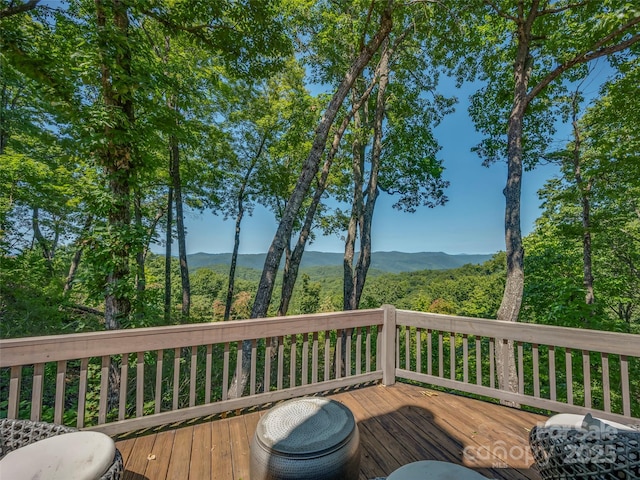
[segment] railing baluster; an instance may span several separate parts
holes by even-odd
[[[443,350],[443,335],[442,331],[438,331],[438,357],[439,375],[440,377],[444,377],[444,363],[443,359],[444,355]]]
[[[343,331],[339,328],[336,332],[336,339],[335,354],[336,358],[335,371],[335,379],[338,379],[342,377],[342,367],[343,363],[342,352],[342,335]]]
[[[256,391],[257,362],[257,339],[252,339],[251,347],[250,380],[250,395],[255,395]]]
[[[22,371],[22,366],[13,366],[11,369],[11,373],[9,389],[9,397],[7,418],[12,419],[18,418],[19,414],[20,394]]]
[[[533,374],[534,386],[534,397],[540,397],[540,387],[539,364],[539,344],[533,344],[532,347]]]
[[[198,349],[197,345],[195,345],[190,347],[191,351],[190,372],[190,376],[189,380],[190,384],[189,399],[189,406],[191,407],[195,406],[196,402],[197,371],[197,355]]]
[[[44,375],[44,363],[34,364],[34,370],[32,382],[31,416],[31,421],[40,421],[41,415],[43,395]]]
[[[120,373],[120,381],[121,385],[119,393],[118,418],[121,421],[125,419],[127,399],[128,387],[127,389],[128,381],[129,354],[122,354],[121,358]]]
[[[475,344],[476,366],[476,385],[482,385],[482,340],[480,336],[476,334],[475,339]]]
[[[277,390],[282,390],[283,386],[283,373],[284,365],[283,367],[284,359],[284,337],[280,336],[278,339],[278,354],[277,377],[277,382],[276,386]]]
[[[623,411],[623,415],[627,416],[631,416],[630,398],[629,377],[628,360],[626,355],[621,355],[620,358],[621,380],[621,391]]]
[[[450,361],[449,359],[450,367],[450,379],[455,381],[456,377],[456,355],[455,336],[455,332],[449,332],[450,355]]]
[[[235,376],[238,381],[242,378],[242,360],[243,356],[242,345],[243,342],[239,341],[236,344],[236,369]],[[238,389],[237,394],[238,398],[242,397],[244,392]]]
[[[433,349],[432,330],[428,328],[427,333],[427,374],[432,376],[433,370]]]
[[[495,390],[495,340],[492,336],[489,340],[489,361],[490,369],[489,367],[490,373],[489,371],[490,377],[490,388]]]
[[[295,387],[296,383],[297,359],[297,335],[293,334],[295,335],[291,335],[290,356],[289,388]]]
[[[590,369],[590,352],[586,350],[582,350],[583,360],[583,369],[585,405],[583,405],[587,408],[591,408],[592,406],[591,388]]]
[[[398,325],[396,328],[394,351],[395,352],[394,359],[394,364],[395,368],[400,368],[400,332],[401,326]]]
[[[502,372],[498,373],[502,376],[502,383],[505,390],[508,390],[509,380],[509,369],[510,357],[513,352],[510,352],[509,343],[508,339],[501,339],[501,355],[503,360],[502,363]]]
[[[264,341],[265,341],[264,372],[264,381],[263,392],[265,393],[270,391],[271,385],[271,369],[272,347],[272,338],[265,338]]]
[[[324,331],[325,340],[324,355],[324,381],[328,381],[330,378],[330,362],[331,364],[330,355],[331,348],[330,337],[330,331]]]
[[[524,396],[524,349],[523,342],[518,342],[518,348],[517,346],[518,356],[518,393]]]
[[[106,417],[108,405],[108,398],[110,394],[109,379],[110,376],[111,360],[110,356],[106,355],[102,356],[101,375],[99,405],[98,424],[102,424],[106,423]],[[122,384],[120,384],[119,389],[123,388]]]
[[[225,342],[224,346],[223,357],[223,369],[222,392],[222,400],[227,400],[228,398],[229,379],[230,357],[230,347],[229,342]]]
[[[205,392],[204,403],[206,404],[211,403],[212,385],[212,366],[213,348],[213,344],[207,344],[206,349],[205,372]]]
[[[601,352],[602,374],[602,386],[603,392],[604,410],[607,412],[611,412],[610,382],[609,371],[609,358],[607,353]]]
[[[556,385],[556,379],[555,356],[555,347],[550,345],[548,348],[549,362],[549,371],[550,393],[550,399],[555,402],[557,398]]]
[[[356,366],[355,364],[356,371],[356,375],[360,375],[362,372],[362,329],[358,326],[356,334]]]
[[[65,387],[66,379],[67,361],[57,361],[56,387],[55,394],[54,422],[61,425],[63,422],[64,407],[65,401]]]
[[[319,357],[318,332],[313,332],[312,349],[312,366],[311,383],[314,384],[318,382]]]
[[[78,395],[78,411],[76,423],[76,427],[79,429],[84,427],[86,406],[86,399],[88,379],[88,370],[89,358],[81,358],[80,365]]]
[[[352,374],[351,369],[352,347],[352,330],[347,328],[346,335],[346,349],[344,362],[345,366],[345,373],[346,377],[350,377]]]
[[[463,334],[462,338],[463,346],[463,383],[469,383],[469,379],[468,350],[468,339],[467,334]]]
[[[566,378],[567,398],[567,402],[569,405],[573,405],[573,383],[572,360],[572,351],[568,347],[565,351],[565,362]]]
[[[371,371],[371,345],[372,327],[368,326],[366,329],[365,352],[365,369],[367,373]],[[378,355],[376,352],[376,358]]]
[[[136,383],[136,417],[142,417],[144,414],[144,382],[145,352],[137,352],[137,360]]]
[[[179,405],[180,374],[181,352],[181,348],[174,348],[173,371],[173,401],[172,406],[173,410],[177,410]]]
[[[309,351],[309,339],[310,333],[303,334],[302,357],[301,385],[308,385],[308,381]]]
[[[407,370],[411,370],[411,348],[410,350],[411,343],[410,338],[411,328],[407,326],[406,328],[405,326],[405,369]]]
[[[416,372],[421,374],[422,370],[422,333],[423,329],[419,328],[416,328]]]
[[[163,359],[164,349],[156,350],[156,357],[157,355],[156,364],[155,391],[154,406],[154,410],[155,414],[161,413],[162,401],[162,391],[163,369]]]

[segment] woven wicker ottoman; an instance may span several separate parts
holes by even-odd
[[[286,401],[272,408],[259,420],[251,446],[251,457],[250,468],[251,480],[308,480],[357,479],[359,475],[360,456],[359,433],[355,420],[350,410],[342,404],[333,400],[316,397],[310,397]]]

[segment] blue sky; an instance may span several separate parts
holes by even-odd
[[[479,254],[494,253],[505,249],[504,234],[504,213],[505,201],[502,193],[506,180],[506,163],[495,164],[488,168],[482,166],[480,158],[470,150],[481,140],[468,114],[468,96],[475,90],[471,87],[455,90],[452,82],[443,84],[439,90],[443,94],[457,96],[459,101],[453,114],[446,116],[436,130],[436,136],[442,147],[439,157],[444,160],[445,176],[451,183],[446,193],[449,200],[446,205],[432,209],[422,207],[412,214],[400,212],[392,208],[393,199],[384,193],[379,196],[374,215],[372,242],[373,251],[431,252]],[[186,219],[188,252],[227,253],[233,250],[234,223],[215,216],[210,212],[189,213]],[[537,193],[546,181],[557,174],[557,168],[551,165],[541,165],[533,171],[524,172],[521,205],[522,235],[530,234],[540,213],[540,202]],[[268,250],[277,227],[274,216],[267,210],[257,206],[252,217],[246,216],[242,227],[240,253],[263,253]],[[318,236],[306,250],[330,252],[343,252],[344,242],[338,235],[329,237]],[[601,63],[592,72],[589,82],[585,82],[587,98],[595,96],[601,83],[608,74],[607,67]],[[556,146],[561,149],[570,139],[570,126],[557,123]],[[153,251],[162,252],[158,246]]]
[[[397,251],[408,252],[441,251],[451,254],[464,253],[493,253],[504,249],[504,197],[502,193],[506,180],[506,163],[495,164],[488,168],[482,166],[480,158],[470,150],[481,139],[467,113],[467,97],[459,94],[460,100],[455,113],[446,117],[435,132],[442,146],[440,158],[444,159],[445,177],[451,182],[447,192],[449,200],[445,206],[433,208],[422,207],[412,214],[400,212],[392,208],[393,198],[382,192],[376,205],[373,223],[372,251]],[[185,222],[188,230],[187,241],[188,253],[204,252],[211,253],[232,252],[233,246],[234,224],[208,212],[188,214]],[[273,215],[266,209],[257,206],[252,217],[245,217],[242,228],[240,253],[263,253],[268,250],[277,227]],[[539,213],[538,189],[556,173],[556,168],[546,165],[524,174],[522,197],[522,230],[525,235],[530,232]],[[338,236],[320,237],[306,249],[315,251],[342,252],[345,244]]]

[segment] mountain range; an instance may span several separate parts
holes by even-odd
[[[393,251],[387,252],[372,252],[371,269],[392,273],[408,272],[423,270],[440,270],[457,268],[467,264],[480,264],[492,258],[494,254],[449,254],[442,252],[425,252],[409,253]],[[304,253],[300,269],[325,266],[341,266],[343,262],[343,253],[308,251]],[[204,267],[212,267],[218,265],[230,265],[231,259],[231,253],[212,254],[208,253],[189,254],[187,259],[189,268],[193,270]],[[263,269],[266,254],[238,254],[238,266],[259,270]]]

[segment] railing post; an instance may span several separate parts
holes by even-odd
[[[383,305],[384,315],[382,333],[382,350],[380,353],[382,361],[382,368],[383,374],[382,383],[387,386],[395,384],[395,360],[396,356],[395,352],[396,342],[396,310],[394,306],[390,305]]]

